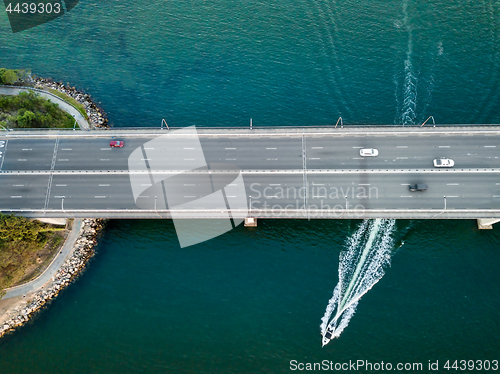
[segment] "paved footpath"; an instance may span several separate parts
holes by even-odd
[[[0,86],[0,95],[17,95],[21,92],[26,92],[30,90],[34,91],[38,93],[43,97],[50,100],[55,103],[59,105],[60,108],[74,117],[77,121],[79,125],[82,130],[90,130],[90,125],[81,113],[72,105],[55,95],[49,92],[37,89],[30,89],[25,88],[4,86]]]
[[[73,223],[73,227],[64,244],[63,247],[56,256],[52,262],[42,274],[37,278],[25,284],[10,288],[5,289],[6,293],[2,298],[2,300],[19,296],[24,295],[29,292],[35,291],[47,283],[57,272],[66,259],[71,255],[73,248],[83,225],[83,219],[75,219]]]

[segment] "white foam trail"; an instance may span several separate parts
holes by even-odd
[[[360,298],[374,286],[384,275],[384,268],[390,264],[391,252],[393,245],[392,234],[395,224],[395,220],[374,219],[376,220],[364,220],[358,229],[348,241],[349,249],[340,254],[339,273],[339,281],[328,304],[320,326],[323,337],[328,329],[332,334],[332,338],[340,336],[354,314]],[[335,310],[335,316],[330,321],[330,317]]]
[[[404,72],[405,76],[404,81],[404,93],[402,116],[401,120],[403,125],[414,125],[416,117],[417,93],[417,82],[418,80],[414,70],[412,62],[413,48],[413,44],[412,27],[409,22],[408,5],[408,1],[406,0],[403,3],[403,23],[408,33],[408,43],[406,57],[404,64]]]

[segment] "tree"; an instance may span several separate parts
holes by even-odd
[[[27,128],[32,127],[33,123],[35,122],[36,116],[32,111],[26,110],[22,115],[18,115],[17,120],[18,126],[21,127]]]
[[[15,71],[14,70],[10,70],[6,69],[5,70],[1,72],[0,78],[3,84],[8,84],[10,85],[14,83],[18,80],[18,77]]]
[[[31,222],[25,218],[13,215],[7,216],[2,215],[0,218],[0,239],[7,241],[13,241],[18,242],[23,240],[30,242],[36,242],[38,239],[38,235],[42,228],[40,224],[36,221]]]

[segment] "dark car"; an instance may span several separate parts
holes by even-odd
[[[425,184],[411,184],[409,185],[409,189],[411,192],[420,191],[426,191],[427,189],[427,185]]]
[[[124,146],[124,142],[122,141],[110,141],[110,147],[111,147],[115,148],[113,147],[122,148]]]

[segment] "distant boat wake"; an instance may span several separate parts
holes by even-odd
[[[358,303],[362,296],[374,286],[385,274],[384,268],[390,265],[391,255],[393,244],[392,234],[394,230],[395,220],[381,219],[364,220],[359,228],[348,241],[348,250],[340,253],[339,270],[339,281],[328,304],[320,327],[323,338],[322,343],[324,347],[330,340],[340,336],[354,314]]]

